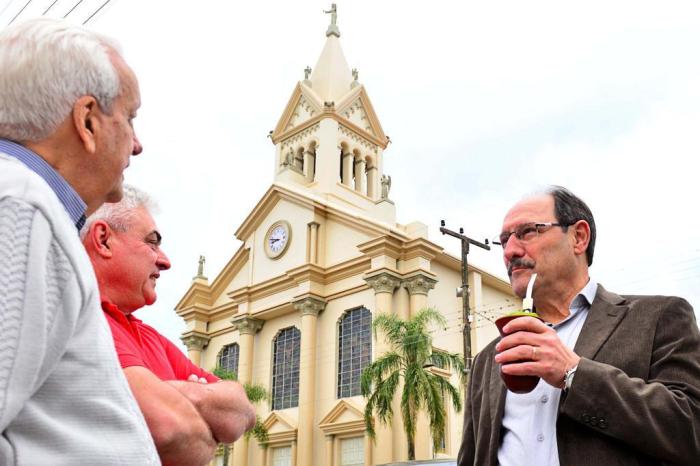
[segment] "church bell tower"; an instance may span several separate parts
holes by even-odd
[[[278,123],[271,135],[275,148],[275,183],[321,197],[325,201],[338,203],[372,219],[392,224],[396,222],[395,207],[388,197],[391,179],[383,174],[383,153],[389,141],[382,128],[364,86],[360,83],[357,69],[350,70],[340,44],[340,32],[336,23],[336,11],[334,5],[330,11],[331,23],[326,32],[326,42],[314,68],[306,67],[304,79],[298,82]]]

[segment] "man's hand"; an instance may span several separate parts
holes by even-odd
[[[578,365],[580,358],[562,342],[554,330],[539,320],[531,317],[520,317],[509,322],[503,330],[506,335],[496,346],[497,354],[494,361],[502,365],[502,372],[511,375],[532,375],[539,376],[549,384],[557,388],[564,388],[564,376],[567,370]]]
[[[184,381],[169,381],[169,383],[194,404],[201,416],[209,426],[216,440],[223,443],[232,443],[247,431],[253,428],[256,420],[254,408],[248,399],[243,388],[239,383],[231,381],[221,381],[214,383],[207,383]]]
[[[162,381],[146,368],[138,366],[131,366],[123,370],[132,392],[137,401],[146,421],[163,464],[170,466],[206,465],[214,457],[216,442],[206,422],[192,403],[169,384]]]

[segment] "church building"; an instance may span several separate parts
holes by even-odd
[[[424,307],[433,307],[445,316],[449,326],[432,330],[434,350],[462,353],[462,301],[454,292],[461,284],[461,261],[428,238],[428,226],[419,222],[397,224],[395,203],[390,196],[391,178],[383,170],[388,140],[364,86],[344,59],[334,8],[325,43],[314,69],[305,69],[305,79],[297,83],[271,137],[275,150],[271,154],[272,184],[234,234],[243,243],[212,282],[200,272],[175,308],[187,325],[182,337],[192,360],[209,371],[218,365],[237,373],[239,381],[264,385],[272,398],[256,407],[270,435],[265,445],[244,437],[220,453],[215,463],[243,466],[369,466],[407,460],[408,449],[396,398],[392,425],[378,425],[376,442],[366,436],[363,419],[364,399],[360,394],[360,371],[389,348],[372,337],[371,322],[379,314],[392,313],[406,319]],[[472,317],[472,349],[474,354],[498,334],[492,320],[520,304],[507,282],[470,264],[468,271]],[[459,447],[463,413],[456,413],[446,399],[448,422],[439,451],[433,451],[426,415],[417,418],[416,459],[456,458]],[[458,375],[438,367],[428,369],[451,380],[456,387],[460,384]]]

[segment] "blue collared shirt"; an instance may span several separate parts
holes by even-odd
[[[503,466],[515,466],[527,464],[546,466],[558,466],[559,462],[556,432],[556,423],[561,390],[550,385],[542,380],[531,393],[517,394],[507,391],[504,415],[502,421],[504,435],[498,453],[499,464]],[[597,290],[597,283],[590,279],[589,281],[570,304],[570,314],[562,321],[552,326],[563,343],[569,348],[573,350],[589,311]]]
[[[17,159],[47,182],[62,204],[78,230],[84,225],[86,218],[85,214],[87,206],[68,182],[41,157],[32,151],[12,141],[0,138],[0,153],[4,153]]]

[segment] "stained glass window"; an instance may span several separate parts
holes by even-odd
[[[338,382],[337,397],[342,398],[360,395],[360,379],[362,370],[368,366],[371,361],[371,313],[367,308],[361,307],[346,312],[339,322],[339,333]]]
[[[229,345],[224,346],[218,356],[218,367],[219,367],[233,373],[238,374],[239,356],[239,347],[238,343],[234,343]]]
[[[274,353],[273,366],[272,391],[272,410],[284,409],[298,406],[299,388],[300,346],[300,331],[294,327],[290,327],[281,331],[274,340],[273,355]]]

